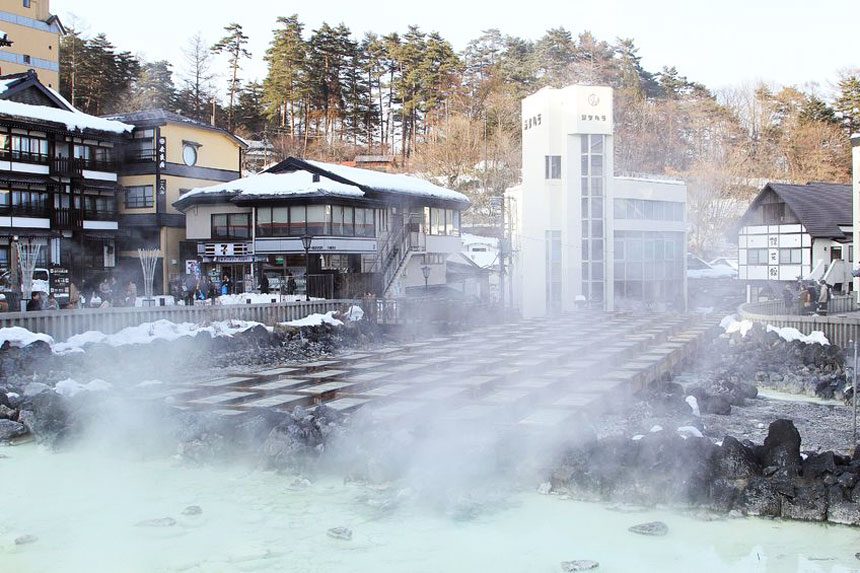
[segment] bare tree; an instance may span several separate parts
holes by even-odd
[[[199,32],[190,38],[183,52],[185,63],[182,79],[183,89],[186,95],[188,108],[185,112],[195,119],[200,120],[205,116],[207,107],[212,98],[212,82],[214,75],[211,71],[211,52],[207,43]]]

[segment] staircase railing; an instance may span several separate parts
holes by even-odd
[[[420,236],[420,216],[411,215],[405,223],[390,232],[382,245],[378,250],[371,268],[371,272],[378,273],[382,281],[382,295],[386,293],[397,276],[403,264],[409,256],[411,252],[420,249],[419,240],[413,240],[413,236]]]

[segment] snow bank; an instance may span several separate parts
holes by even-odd
[[[816,343],[824,345],[829,345],[829,341],[822,331],[814,331],[807,335],[792,327],[777,327],[770,325],[766,325],[766,332],[774,332],[783,339],[789,342],[797,340],[807,344],[811,344]],[[738,321],[733,315],[728,315],[721,320],[720,327],[723,328],[726,334],[740,333],[741,337],[745,337],[747,333],[752,327],[752,321],[746,320]]]
[[[70,378],[57,382],[54,388],[55,392],[69,398],[81,392],[92,392],[109,390],[113,387],[110,383],[100,379],[95,379],[86,384],[81,384]]]
[[[88,344],[99,343],[116,347],[135,344],[147,344],[157,340],[163,340],[170,341],[189,336],[195,336],[201,332],[207,332],[211,337],[222,336],[231,336],[262,324],[257,322],[233,320],[213,322],[205,326],[193,323],[176,323],[166,320],[157,321],[126,328],[114,334],[109,335],[96,331],[90,331],[70,337],[66,342],[56,344],[52,347],[56,353],[64,353],[81,349]]]
[[[324,323],[336,326],[342,326],[343,322],[333,317],[335,311],[330,311],[324,314],[311,314],[304,318],[282,323],[284,325],[296,327],[319,326]]]
[[[43,333],[34,333],[22,327],[8,327],[0,328],[0,345],[8,341],[11,346],[22,348],[36,341],[43,341],[53,346],[54,341],[52,337]]]

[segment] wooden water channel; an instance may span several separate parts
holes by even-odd
[[[489,419],[532,428],[561,426],[587,413],[599,412],[667,374],[675,372],[719,331],[716,320],[685,316],[631,316],[592,314],[541,321],[502,324],[417,342],[340,354],[326,359],[237,373],[211,380],[148,387],[140,398],[169,399],[178,405],[236,417],[257,407],[288,411],[297,406],[324,404],[341,412],[361,411],[380,421],[393,421],[435,409],[448,420],[465,424]]]

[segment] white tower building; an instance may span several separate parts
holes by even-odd
[[[513,304],[524,317],[537,317],[573,309],[584,304],[608,310],[625,307],[670,308],[684,309],[686,297],[685,258],[685,213],[686,187],[683,182],[631,177],[613,177],[613,93],[610,87],[573,85],[560,89],[544,88],[522,101],[522,184],[507,191],[511,219],[513,264],[512,272]]]

